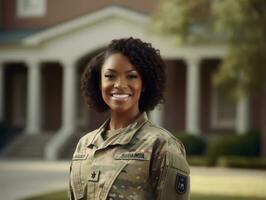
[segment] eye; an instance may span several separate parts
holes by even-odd
[[[137,79],[138,77],[138,75],[134,74],[130,74],[126,77],[129,79]]]
[[[114,79],[115,77],[115,75],[111,74],[105,74],[104,77],[110,80]]]

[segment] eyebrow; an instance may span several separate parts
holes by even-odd
[[[130,72],[134,71],[138,72],[137,71],[136,69],[131,69],[127,71],[126,72],[126,73],[130,73]],[[111,69],[106,69],[109,71],[116,73],[118,71]]]

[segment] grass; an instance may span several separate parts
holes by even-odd
[[[191,200],[266,200],[266,175],[265,171],[257,170],[240,170],[221,168],[198,168],[194,171],[192,167],[191,186],[191,191],[192,193]],[[63,200],[68,199],[67,191],[57,191],[59,192],[48,193],[43,195],[35,196],[24,199],[25,200]]]
[[[234,196],[230,196],[214,195],[208,195],[194,194],[193,196],[192,194],[191,200],[265,200],[265,198],[249,197]]]
[[[232,196],[213,195],[197,194],[192,194],[191,200],[252,200],[265,200],[265,198],[248,197]],[[67,192],[68,191],[57,191],[59,192],[54,192],[52,193],[35,196],[24,199],[22,200],[64,200],[68,199]]]
[[[54,192],[41,195],[35,196],[33,196],[28,198],[22,199],[25,200],[64,200],[68,199],[68,195],[67,191],[56,191],[58,192]]]
[[[210,171],[205,174],[195,174],[195,172],[191,178],[191,188],[192,194],[216,195],[237,196],[248,197],[246,198],[251,200],[256,199],[250,197],[259,197],[266,200],[266,178],[265,174],[257,171],[241,171],[230,173],[226,172],[226,169],[215,169],[220,171],[216,172]]]

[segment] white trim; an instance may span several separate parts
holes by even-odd
[[[58,158],[60,150],[62,147],[67,141],[74,133],[77,127],[76,115],[77,113],[77,106],[76,102],[77,98],[76,92],[77,88],[76,89],[77,83],[77,69],[72,60],[64,60],[63,62],[62,60],[63,68],[63,98],[62,107],[62,126],[60,130],[58,131],[46,146],[45,149],[45,158],[49,160],[55,160]]]
[[[236,132],[239,134],[245,134],[250,128],[250,115],[249,98],[245,97],[242,97],[242,98],[238,100],[237,105],[236,126]]]
[[[27,110],[27,122],[26,133],[29,134],[40,134],[41,124],[41,75],[40,62],[33,60],[31,60],[26,62],[28,69],[28,81],[27,85],[28,89]]]
[[[74,128],[75,130],[76,126],[76,120],[77,108],[76,104],[77,96],[76,94],[77,90],[77,69],[73,61],[65,61],[61,64],[63,64],[63,86],[62,90],[63,94],[62,111],[62,121],[64,129],[68,129],[70,130]]]
[[[181,59],[190,56],[197,56],[207,58],[220,58],[224,56],[227,50],[226,45],[209,45],[187,46],[177,47],[174,38],[166,36],[162,37],[151,30],[150,27],[151,17],[147,15],[117,6],[111,6],[67,22],[57,25],[34,35],[27,37],[19,43],[12,46],[0,46],[0,60],[9,61],[30,59],[33,57],[38,57],[42,60],[63,60],[66,58],[70,58],[73,60],[77,60],[86,55],[98,49],[102,48],[108,44],[111,39],[131,36],[140,38],[147,42],[151,42],[155,48],[159,48],[163,58],[168,59]]]
[[[143,23],[147,23],[149,19],[150,18],[146,15],[132,11],[130,10],[115,6],[112,6],[105,8],[96,12],[94,12],[82,17],[77,18],[79,19],[69,21],[58,25],[54,27],[33,36],[31,36],[23,40],[23,44],[28,45],[37,45],[41,43],[42,41],[51,39],[52,38],[57,37],[67,32],[71,32],[75,30],[77,30],[95,23],[105,18],[107,19],[111,17],[116,17],[124,19],[125,18],[133,21],[137,21]]]
[[[18,18],[29,18],[38,17],[42,17],[46,15],[46,0],[16,0],[16,14]]]
[[[185,59],[187,71],[186,90],[186,130],[189,134],[193,134],[196,135],[201,133],[200,126],[200,120],[199,116],[200,112],[200,72],[200,64],[201,58],[199,57],[194,57],[190,56]]]

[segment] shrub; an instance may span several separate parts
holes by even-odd
[[[0,124],[0,151],[4,145],[5,145],[7,137],[9,136],[7,130],[7,129],[3,123],[1,121]]]
[[[7,131],[6,127],[4,126],[3,122],[0,121],[0,136],[3,135],[5,135]]]
[[[176,133],[175,135],[184,145],[186,149],[187,156],[190,156],[201,155],[205,152],[206,144],[206,143],[202,137],[200,136],[191,135],[186,133],[180,132],[181,133]]]
[[[187,159],[189,165],[192,166],[209,166],[210,164],[209,165],[209,160],[204,156],[188,156]]]
[[[238,135],[234,134],[228,135],[224,135],[220,137],[214,141],[210,142],[206,151],[206,154],[211,164],[214,165],[218,158],[222,156],[245,156],[250,157],[259,156],[260,152],[260,148],[261,144],[260,139],[260,134],[257,132],[250,132],[243,135]]]
[[[260,158],[255,158],[235,156],[223,156],[218,159],[217,164],[219,166],[225,167],[240,168],[245,168],[262,169],[266,169],[266,159]]]

